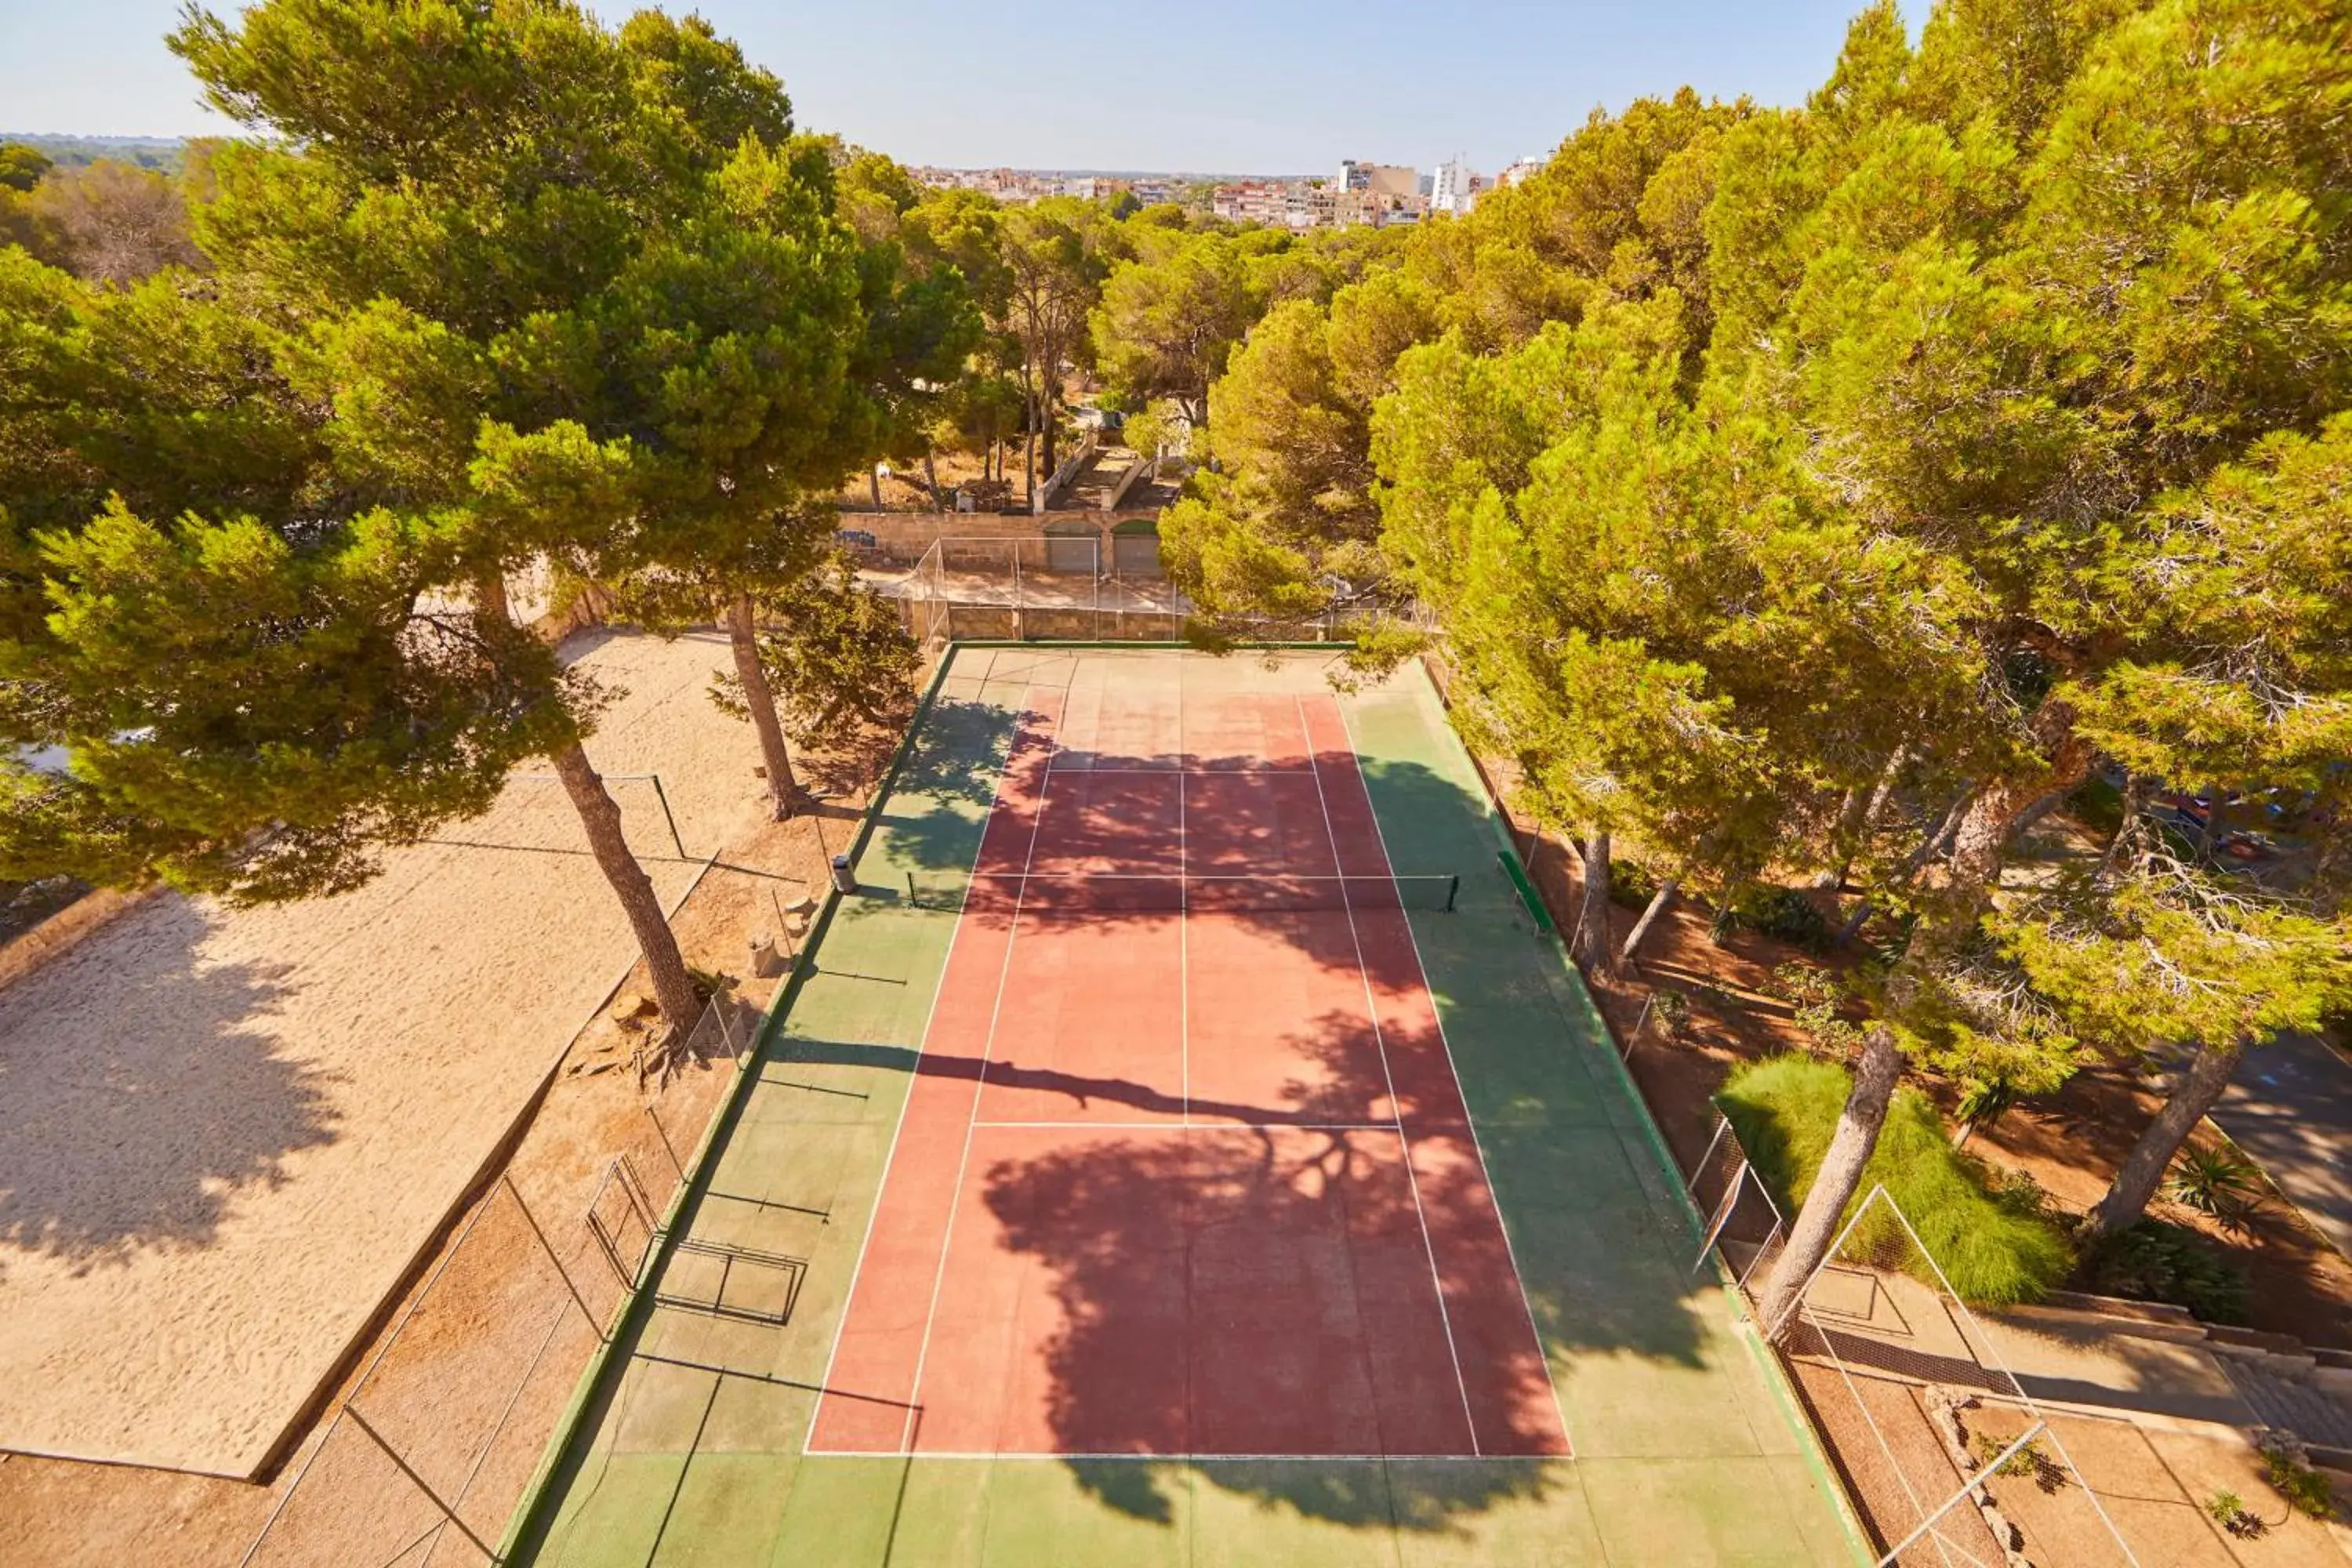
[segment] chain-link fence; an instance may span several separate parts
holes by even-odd
[[[934,542],[898,587],[909,629],[919,640],[1171,640],[1181,635],[1188,605],[1157,571],[1122,565],[1099,535],[1090,533],[1005,539],[950,537]]]
[[[2068,1452],[2059,1431],[2012,1371],[1997,1341],[1953,1289],[1944,1269],[1891,1194],[1875,1186],[1856,1207],[1800,1296],[1798,1320],[1778,1351],[1837,1456],[1853,1495],[1881,1542],[1880,1568],[2016,1568],[2021,1563],[2139,1568],[2138,1561]],[[1700,1268],[1719,1258],[1752,1321],[1759,1294],[1780,1262],[1788,1226],[1727,1121],[1690,1180],[1693,1199],[1708,1225]]]
[[[341,1568],[418,1568],[495,1563],[495,1546],[588,1362],[615,1326],[657,1247],[660,1217],[681,1182],[702,1129],[684,1124],[686,1108],[709,1100],[670,1086],[642,1102],[642,1113],[610,1130],[608,1154],[583,1208],[530,1199],[510,1172],[497,1178],[463,1215],[435,1264],[409,1291],[311,1439],[296,1456],[276,1506],[239,1562],[241,1566],[334,1564]],[[724,994],[711,999],[684,1047],[688,1061],[745,1069],[757,1026],[750,1006]]]
[[[1753,1168],[1728,1119],[1719,1117],[1712,1141],[1685,1184],[1705,1226],[1701,1252],[1694,1269],[1704,1269],[1711,1257],[1719,1258],[1726,1272],[1742,1290],[1769,1277],[1788,1228],[1782,1212]]]

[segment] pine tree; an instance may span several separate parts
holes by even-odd
[[[707,174],[748,137],[780,145],[790,132],[779,94],[739,90],[744,79],[705,24],[644,16],[615,37],[568,5],[436,7],[271,0],[228,22],[195,12],[172,39],[220,110],[274,140],[229,145],[215,162],[220,194],[197,215],[198,239],[223,267],[246,271],[329,323],[314,379],[336,407],[334,461],[349,480],[434,510],[445,582],[471,592],[477,656],[510,682],[533,674],[533,722],[633,926],[672,1039],[683,1039],[701,1005],[650,882],[622,838],[619,810],[584,752],[596,700],[576,675],[560,679],[508,613],[504,573],[540,557],[592,563],[632,514],[635,445],[591,434],[602,391],[593,306],[656,239],[689,216]]]
[[[375,874],[383,848],[419,841],[450,820],[487,810],[514,763],[549,744],[553,732],[530,694],[549,670],[482,661],[467,627],[419,605],[445,565],[445,542],[434,518],[335,485],[322,418],[289,368],[298,346],[263,302],[224,283],[164,273],[128,291],[89,290],[16,253],[0,255],[0,356],[10,371],[0,401],[0,731],[18,756],[56,760],[0,776],[0,875],[19,879],[62,873],[119,886],[162,880],[242,903],[277,901],[343,892]]]

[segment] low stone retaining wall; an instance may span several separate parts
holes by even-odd
[[[0,988],[16,982],[72,948],[105,925],[161,890],[155,887],[129,892],[107,889],[94,890],[0,948]]]

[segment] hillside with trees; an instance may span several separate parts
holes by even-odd
[[[173,43],[247,137],[201,148],[180,174],[0,149],[0,716],[12,746],[70,752],[70,773],[8,773],[0,876],[168,880],[244,898],[310,897],[368,876],[376,852],[479,808],[518,758],[551,756],[639,933],[671,1022],[691,1016],[690,984],[581,747],[597,703],[505,615],[505,573],[540,559],[612,589],[647,625],[723,624],[780,816],[796,809],[791,713],[882,710],[849,689],[810,702],[788,683],[898,679],[905,652],[830,553],[832,497],[882,459],[929,475],[948,452],[1026,493],[1056,468],[1081,385],[1191,465],[1161,546],[1207,647],[1338,616],[1368,671],[1426,652],[1444,667],[1465,736],[1521,780],[1520,805],[1580,846],[1579,960],[1607,979],[1679,897],[1730,911],[1801,901],[1854,951],[1851,1089],[1766,1309],[1778,1325],[1852,1199],[1901,1084],[1935,1082],[1990,1114],[2095,1060],[2187,1064],[2080,1239],[2129,1228],[2246,1055],[2344,1006],[2352,985],[2352,16],[2326,0],[1943,0],[1913,39],[1889,3],[1862,12],[1820,89],[1781,110],[1680,92],[1590,117],[1533,178],[1414,229],[1266,232],[1183,209],[924,189],[887,158],[802,129],[780,82],[701,24],[644,14],[612,30],[567,7],[456,8],[443,37],[404,6],[269,0],[232,23],[193,13]],[[2045,877],[2011,878],[2020,837],[2057,810],[2102,824],[2103,843]],[[1612,941],[1606,911],[1621,866],[1651,897],[1631,941]],[[2297,848],[2250,872],[2235,852],[2284,823]]]
[[[1613,857],[1637,856],[1660,904],[1690,888],[1731,909],[1758,889],[1850,886],[1869,942],[1853,1090],[1764,1309],[1778,1329],[1850,1203],[1899,1081],[1922,1073],[1994,1099],[2050,1090],[2084,1059],[2190,1058],[2168,1104],[2082,1227],[2085,1242],[2132,1225],[2242,1058],[2281,1030],[2315,1028],[2347,986],[2345,796],[2352,787],[2352,261],[2351,23],[2336,5],[1942,5],[1914,49],[1891,5],[1856,17],[1831,79],[1798,110],[1704,103],[1689,93],[1591,119],[1536,178],[1419,234],[1368,276],[1267,315],[1208,389],[1207,467],[1169,519],[1169,561],[1206,616],[1227,631],[1351,614],[1370,663],[1433,646],[1473,742],[1514,765],[1534,814],[1573,833],[1585,862],[1578,954],[1598,974],[1624,962],[1605,934]],[[2021,832],[2094,783],[2121,797],[2104,852],[2021,891],[2002,879]],[[2273,816],[2290,817],[2306,843],[2281,875],[2245,875],[2222,847]],[[2202,793],[2203,828],[2184,836],[2157,807]]]

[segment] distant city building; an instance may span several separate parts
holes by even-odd
[[[1419,222],[1433,213],[1463,214],[1489,181],[1467,171],[1458,157],[1426,180],[1412,167],[1347,161],[1336,180],[1299,176],[1234,179],[1212,183],[1167,175],[1116,176],[1010,169],[910,168],[910,176],[929,187],[974,189],[1007,205],[1024,205],[1057,195],[1100,202],[1130,194],[1142,205],[1205,201],[1213,215],[1229,220],[1297,231],[1329,226],[1381,226]]]
[[[1355,191],[1406,201],[1417,201],[1422,195],[1421,181],[1417,171],[1413,167],[1388,165],[1349,160],[1340,164],[1339,182],[1341,190]]]
[[[1440,165],[1431,179],[1428,206],[1430,213],[1465,216],[1472,209],[1478,194],[1488,187],[1490,183],[1486,177],[1470,171],[1463,159],[1458,156]]]
[[[1249,181],[1216,185],[1212,194],[1212,212],[1219,217],[1275,226],[1287,226],[1292,197],[1288,183],[1277,181]]]
[[[1523,183],[1544,167],[1548,160],[1538,157],[1525,157],[1509,165],[1496,179],[1496,184],[1503,186],[1512,186]]]

